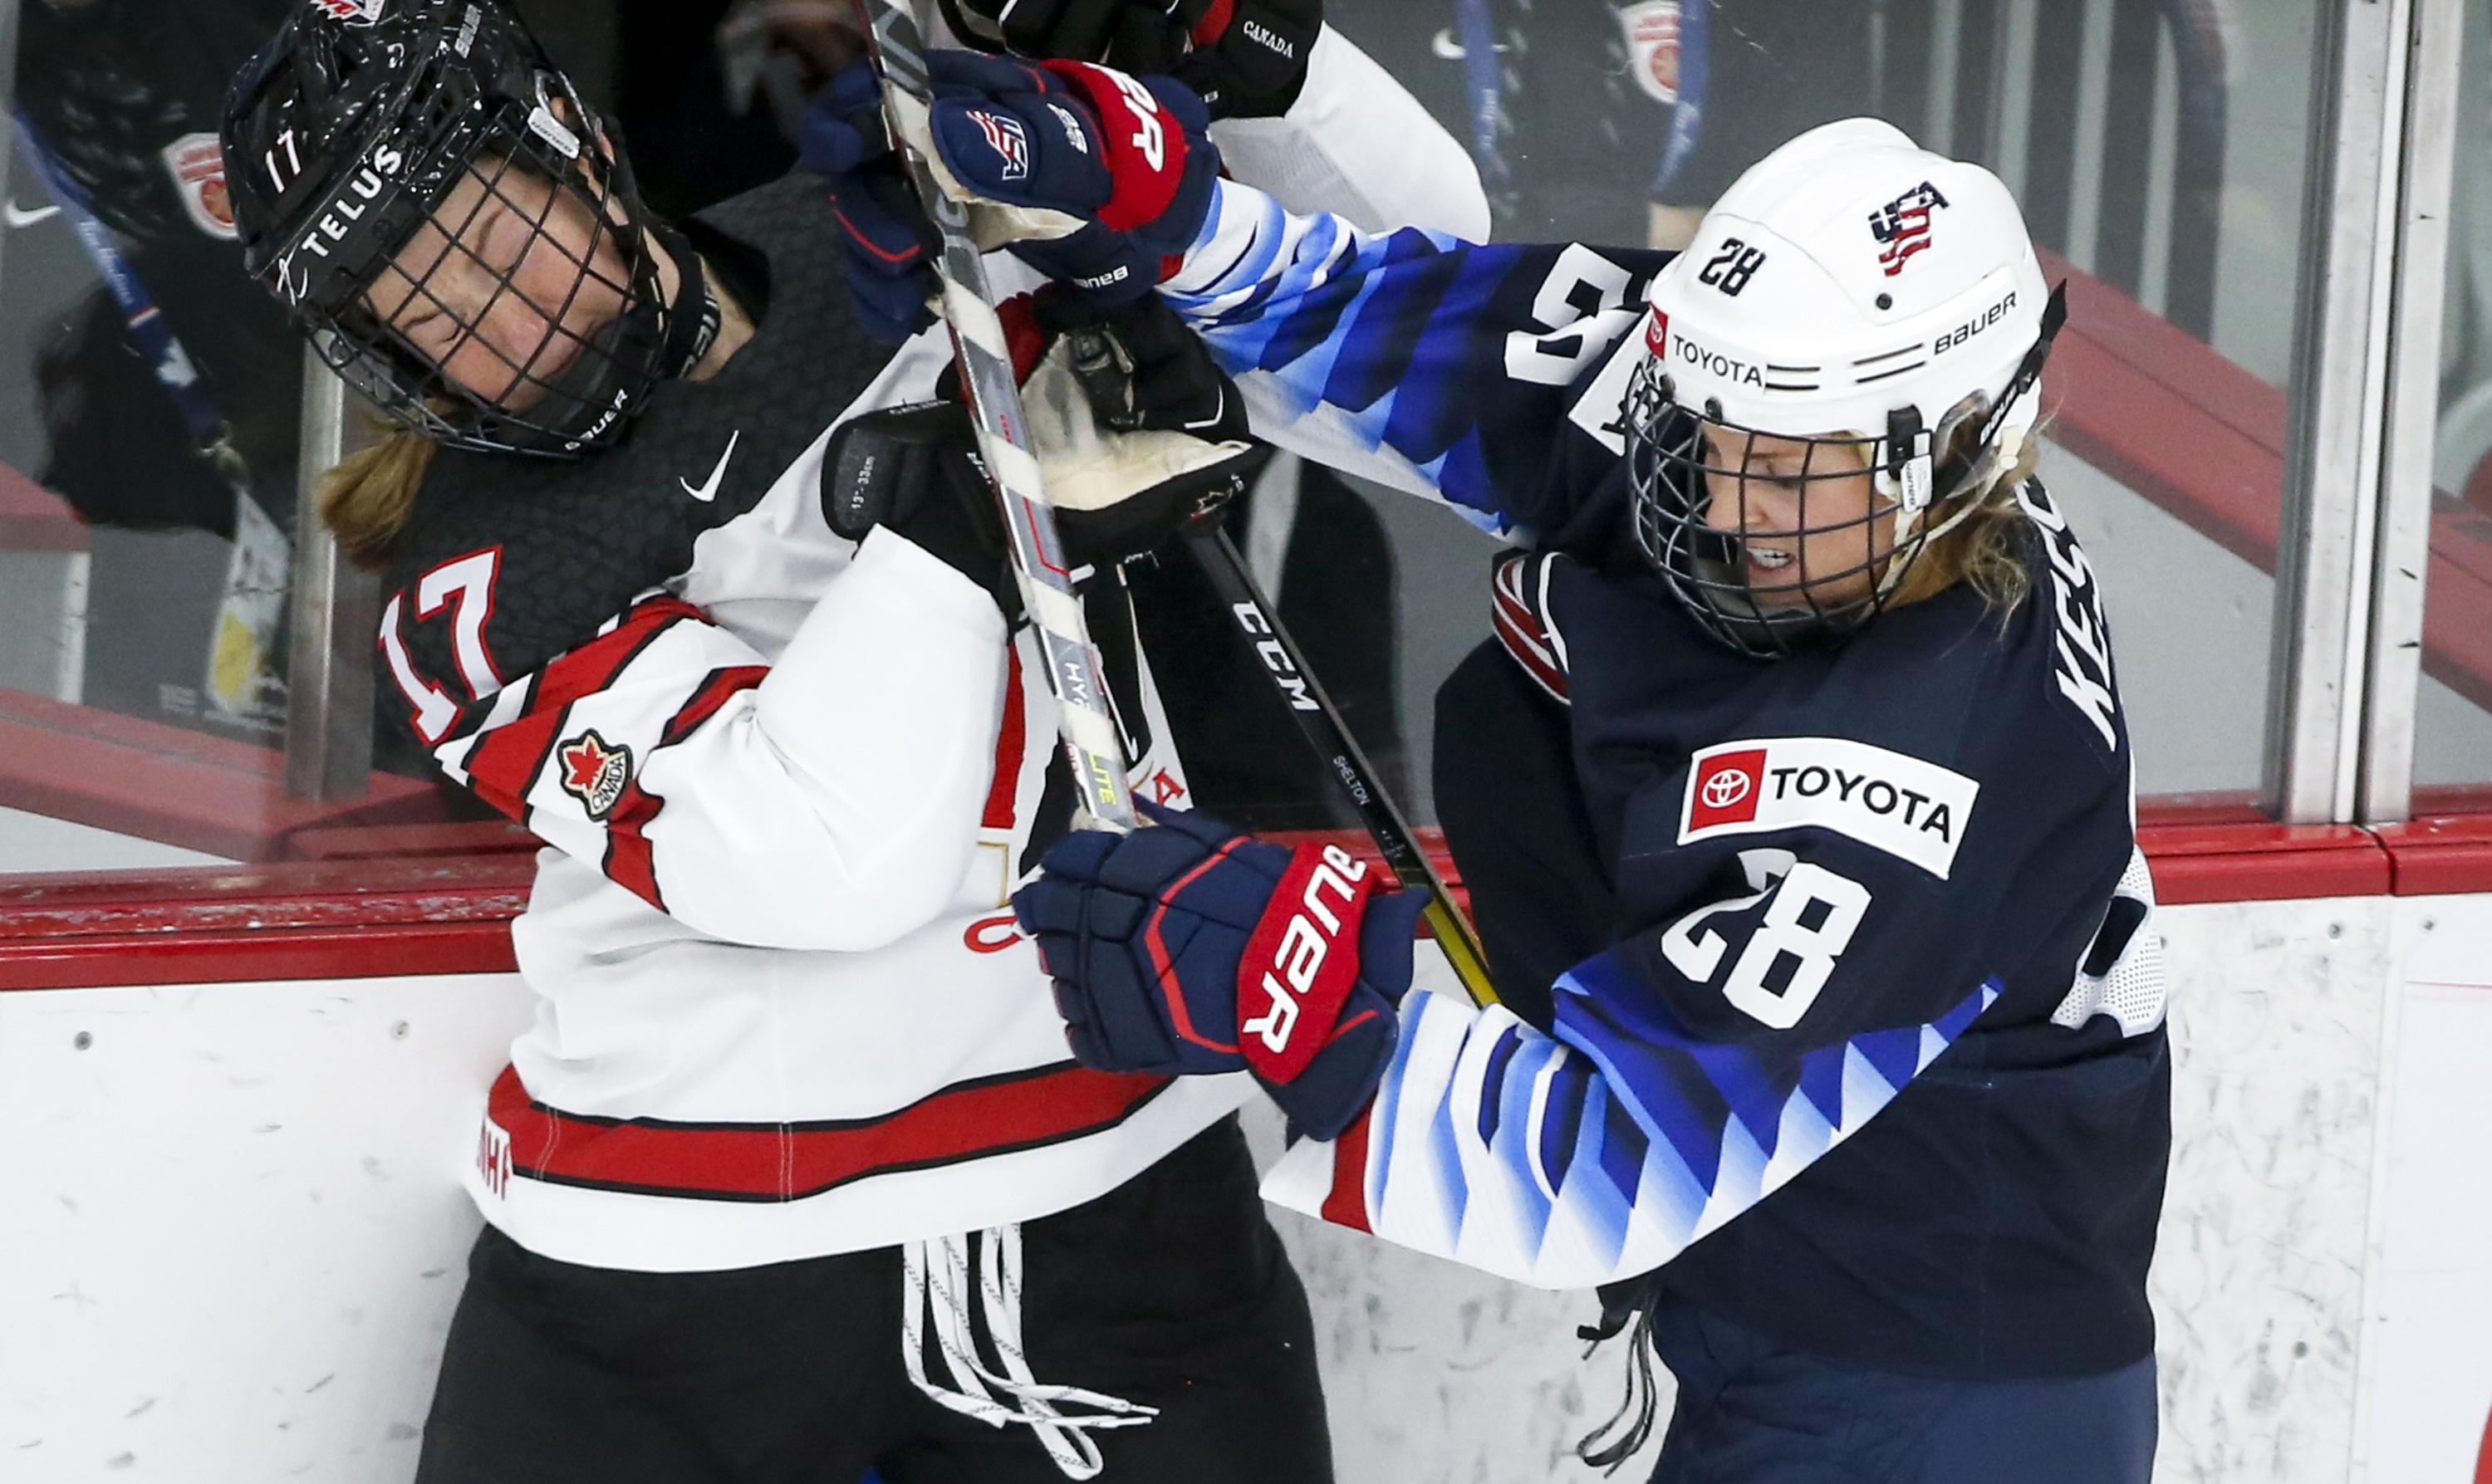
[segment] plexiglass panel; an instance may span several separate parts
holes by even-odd
[[[1661,0],[1576,7],[1509,0],[1330,0],[1329,16],[1407,84],[1483,165],[1500,237],[1674,244],[1743,167],[1801,128],[1855,112],[1888,116],[1932,147],[1989,163],[2016,189],[2075,311],[2050,379],[2053,447],[2044,469],[2094,552],[2110,596],[2145,792],[2250,796],[2261,777],[2292,328],[2298,297],[2318,0]],[[20,117],[0,240],[0,871],[120,861],[127,840],[221,856],[299,854],[335,816],[283,799],[282,642],[302,363],[275,310],[243,279],[209,139],[226,78],[293,0],[25,0],[13,100]],[[1380,767],[1425,820],[1435,686],[1487,632],[1488,540],[1439,510],[1316,469],[1282,465],[1234,515],[1231,529]],[[725,0],[524,7],[550,46],[638,142],[648,197],[680,212],[768,177],[788,159],[770,115],[785,89],[739,58]],[[1261,826],[1350,822],[1176,550],[1137,576],[1149,635],[1206,804]],[[2474,778],[2481,717],[2456,650],[2436,636],[2424,707],[2423,782]],[[385,770],[419,766],[385,732],[365,820],[465,818],[473,805]],[[2467,204],[2486,164],[2478,142],[2463,159],[2450,313],[2473,324]],[[193,768],[134,805],[95,776],[149,756]],[[2476,462],[2455,430],[2443,439],[2455,530]],[[2451,338],[2451,428],[2477,376],[2464,333]],[[104,738],[116,752],[44,740]]]
[[[0,819],[0,869],[176,861],[179,850],[122,845],[145,806],[111,820],[91,776],[122,755],[86,746],[105,734],[136,752],[252,771],[282,740],[284,718],[282,622],[290,554],[300,354],[274,305],[243,278],[214,132],[226,78],[284,13],[282,2],[137,5],[32,3],[18,7],[13,134],[0,256],[0,709],[11,742],[0,761],[2,798],[59,816],[52,828]]]
[[[2466,10],[2444,326],[2441,412],[2437,437],[2426,586],[2424,670],[2416,727],[2416,814],[2450,807],[2492,808],[2492,4],[2471,0]]]

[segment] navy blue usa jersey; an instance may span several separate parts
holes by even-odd
[[[1810,1350],[1889,1368],[1983,1377],[2104,1372],[2151,1349],[2144,1290],[2168,1145],[2168,1072],[2151,886],[2134,844],[2130,757],[2094,576],[2061,509],[2037,480],[2020,488],[2032,592],[2002,613],[1963,586],[1881,617],[1838,648],[1779,661],[1749,659],[1708,639],[1630,551],[1617,412],[1656,253],[1562,247],[1476,247],[1409,230],[1375,239],[1225,184],[1220,207],[1168,291],[1202,331],[1276,442],[1446,500],[1531,549],[1501,566],[1494,598],[1498,631],[1543,697],[1578,811],[1590,908],[1565,914],[1582,939],[1547,987],[1545,1024],[1427,994],[1406,1003],[1400,1049],[1369,1115],[1335,1143],[1292,1149],[1265,1187],[1273,1200],[1529,1283],[1561,1288],[1646,1279]],[[1534,962],[1491,934],[1493,963]]]

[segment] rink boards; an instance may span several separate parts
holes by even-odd
[[[111,1478],[406,1480],[474,1216],[456,1181],[473,1143],[473,1100],[530,1011],[514,974],[464,973],[25,990],[0,994],[0,1475],[22,1484]],[[2164,913],[2175,981],[2176,1156],[2153,1288],[2161,1330],[2164,1437],[2158,1479],[2414,1483],[2470,1478],[2492,1402],[2492,895],[2372,896],[2178,905]],[[1315,1304],[1342,1478],[1384,1481],[1587,1479],[1566,1450],[1615,1405],[1621,1380],[1614,1346],[1587,1366],[1572,1327],[1593,1317],[1589,1295],[1537,1293],[1279,1213]],[[1268,1116],[1255,1132],[1267,1158],[1278,1137]]]

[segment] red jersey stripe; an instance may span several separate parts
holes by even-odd
[[[664,799],[644,789],[636,774],[617,802],[608,820],[608,847],[601,867],[608,877],[663,911],[666,907],[655,876],[654,847],[644,832],[664,807]],[[767,666],[727,667],[711,671],[661,730],[661,739],[651,753],[678,743],[718,713],[732,697],[757,686],[769,674]],[[648,758],[641,759],[640,770],[644,772]]]
[[[663,630],[680,619],[706,621],[706,615],[697,608],[677,598],[659,598],[646,601],[631,608],[614,630],[551,661],[544,669],[531,709],[553,710],[605,689],[640,650]]]
[[[1202,17],[1190,31],[1190,40],[1196,48],[1206,48],[1212,46],[1226,34],[1233,17],[1233,0],[1213,0]]]
[[[1500,605],[1493,615],[1493,627],[1507,651],[1536,683],[1558,699],[1567,699],[1566,677],[1546,656],[1527,631],[1523,631]]]
[[[1531,600],[1528,585],[1538,571],[1528,556],[1517,555],[1501,559],[1496,572],[1492,595],[1492,627],[1508,652],[1540,686],[1560,701],[1567,699],[1567,680],[1552,629]]]
[[[1372,1233],[1366,1203],[1365,1179],[1369,1143],[1369,1126],[1374,1114],[1372,1103],[1334,1143],[1333,1183],[1320,1209],[1320,1217],[1330,1223]]]
[[[550,1109],[530,1099],[513,1068],[505,1068],[490,1094],[489,1114],[509,1135],[514,1175],[555,1183],[701,1199],[760,1202],[802,1199],[875,1174],[944,1165],[1066,1141],[1117,1126],[1172,1083],[1171,1079],[1145,1074],[1111,1074],[1063,1063],[947,1086],[895,1113],[870,1118],[805,1123],[708,1124],[586,1117]]]
[[[707,675],[693,697],[667,725],[662,733],[658,747],[672,746],[709,720],[734,696],[758,686],[769,673],[768,667],[759,665],[717,668]]]
[[[678,620],[706,621],[699,608],[676,599],[663,597],[635,606],[613,631],[553,660],[534,680],[525,715],[482,736],[464,763],[473,788],[489,805],[524,823],[527,817],[526,796],[562,735],[570,704],[606,687],[657,637]]]
[[[992,786],[981,818],[982,827],[1008,831],[1014,827],[1016,795],[1026,739],[1026,721],[1023,688],[1023,668],[1017,644],[1008,647],[1008,668],[1001,726],[999,729]]]
[[[531,711],[513,722],[485,733],[470,752],[465,764],[473,790],[490,806],[525,824],[527,816],[526,793],[549,760],[568,711],[564,706]]]

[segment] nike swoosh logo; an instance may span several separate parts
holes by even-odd
[[[56,204],[28,211],[12,200],[0,202],[0,220],[5,220],[6,226],[13,229],[31,226],[60,214],[62,208]]]
[[[1438,58],[1445,60],[1465,60],[1468,55],[1467,47],[1455,38],[1451,28],[1444,28],[1434,34],[1431,44],[1432,52]],[[1494,53],[1502,54],[1508,47],[1500,42],[1492,47]]]
[[[729,442],[704,484],[697,488],[679,477],[679,484],[687,494],[697,502],[710,503],[715,499],[723,477],[740,437],[740,429],[731,433]]]

